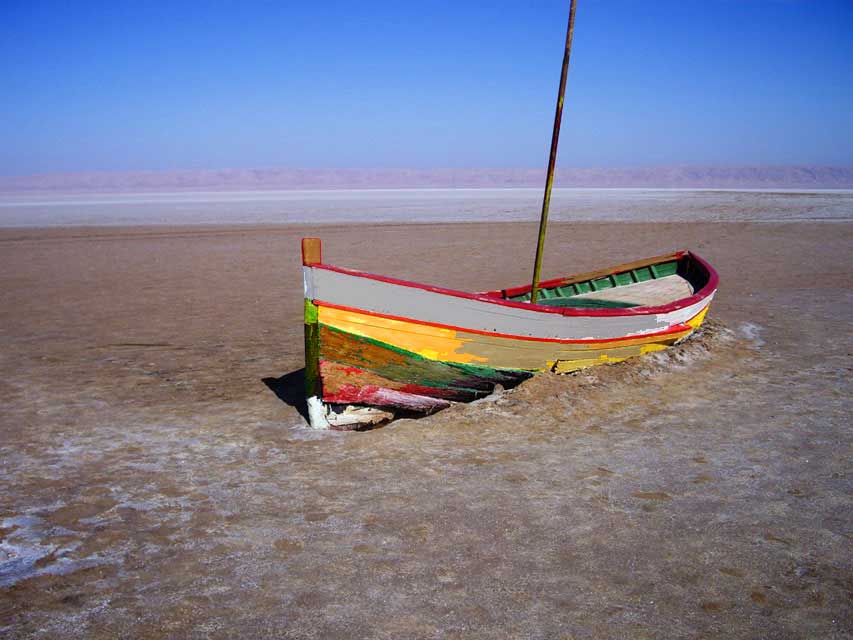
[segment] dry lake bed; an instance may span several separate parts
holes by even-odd
[[[853,433],[851,429],[852,222],[841,221],[750,221],[554,224],[549,233],[545,274],[552,277],[682,248],[694,249],[718,268],[722,284],[702,334],[666,353],[568,376],[542,375],[507,393],[366,433],[312,432],[299,412],[302,342],[299,238],[320,235],[328,262],[473,291],[526,282],[537,227],[532,222],[410,225],[7,228],[0,232],[0,636],[11,638],[846,638],[853,634]]]

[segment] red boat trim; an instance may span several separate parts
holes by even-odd
[[[378,275],[351,269],[322,264],[309,265],[312,269],[320,269],[411,288],[507,307],[566,316],[589,317],[602,317],[647,315],[668,313],[697,303],[708,297],[716,290],[719,280],[718,274],[706,261],[696,254],[685,251],[685,255],[689,254],[709,274],[708,282],[697,292],[690,296],[659,306],[594,309],[578,309],[567,307],[554,307],[495,298],[484,294],[475,294]]]
[[[449,407],[450,403],[448,400],[390,389],[373,385],[360,386],[351,384],[343,385],[337,393],[330,395],[324,395],[324,401],[331,403],[342,404],[350,403],[397,407],[417,411],[432,411]]]
[[[457,386],[441,387],[402,382],[386,379],[384,384],[396,384],[396,387],[386,386],[380,388],[386,388],[400,392],[448,400],[460,400],[465,398],[472,399],[486,395],[488,391]],[[381,374],[362,368],[337,362],[333,360],[322,358],[320,362],[320,368],[325,382],[337,374],[343,375],[345,379],[352,379],[357,382],[351,383],[338,384],[337,388],[350,387],[366,387],[370,384],[359,384],[357,379],[372,376],[384,378]],[[325,390],[326,397],[336,397],[336,392]]]
[[[407,322],[416,324],[493,337],[539,342],[566,344],[595,344],[664,336],[669,334],[692,330],[690,326],[686,324],[673,325],[664,330],[651,333],[642,333],[613,338],[587,339],[569,339],[543,338],[532,336],[525,336],[486,331],[425,321],[416,319],[370,311],[362,309],[331,303],[320,300],[312,300],[315,305],[392,320]]]

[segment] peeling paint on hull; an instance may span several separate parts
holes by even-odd
[[[702,323],[718,284],[717,273],[697,255],[683,252],[623,265],[589,275],[591,287],[606,281],[615,289],[624,283],[637,289],[637,269],[683,278],[692,294],[677,300],[664,300],[654,305],[611,304],[611,308],[573,308],[576,299],[572,294],[554,304],[554,298],[570,283],[580,282],[577,277],[553,281],[545,303],[533,305],[516,300],[525,293],[524,287],[482,294],[469,294],[320,264],[318,240],[315,261],[305,261],[303,277],[306,302],[306,371],[312,372],[309,393],[317,393],[324,402],[362,404],[428,412],[447,406],[450,401],[469,401],[491,393],[496,384],[510,388],[537,372],[550,371],[564,373],[599,364],[616,362],[644,353],[661,350],[686,337]],[[572,285],[572,292],[579,291],[582,285]]]

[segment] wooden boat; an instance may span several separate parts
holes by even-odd
[[[685,338],[701,325],[718,285],[718,275],[708,263],[693,252],[681,251],[592,272],[539,283],[537,303],[529,303],[532,285],[478,293],[468,293],[322,264],[320,240],[303,238],[306,376],[310,420],[314,427],[345,426],[388,418],[387,410],[428,413],[448,406],[452,401],[468,401],[490,394],[498,384],[507,389],[538,372],[569,372],[663,349]],[[369,408],[362,411],[338,412],[339,404]]]
[[[449,406],[451,401],[469,401],[491,393],[497,385],[510,387],[543,370],[564,373],[666,348],[689,335],[702,323],[719,282],[714,268],[694,253],[682,251],[588,273],[540,283],[540,274],[570,56],[576,1],[571,0],[532,281],[530,285],[480,293],[467,293],[322,264],[320,240],[303,238],[306,376],[309,416],[313,427],[321,428],[350,426],[389,419],[392,410],[429,412]],[[339,413],[338,405],[362,407]]]

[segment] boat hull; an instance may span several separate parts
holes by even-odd
[[[496,385],[510,388],[540,371],[568,372],[599,364],[611,363],[662,349],[686,337],[702,323],[716,288],[716,276],[695,294],[663,305],[612,309],[582,309],[550,307],[509,300],[498,292],[469,294],[323,265],[317,256],[317,261],[306,261],[304,268],[306,323],[306,375],[310,393],[324,403],[368,405],[427,413],[447,406],[453,401],[468,401],[490,394]]]

